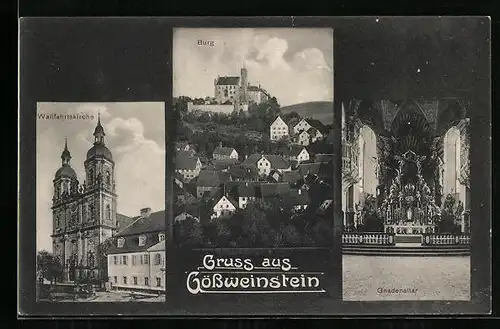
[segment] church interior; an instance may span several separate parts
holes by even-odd
[[[387,100],[370,101],[364,100],[350,100],[342,103],[342,211],[344,232],[381,232],[398,235],[415,235],[441,233],[468,234],[470,230],[470,169],[469,152],[470,138],[468,112],[471,106],[471,102],[460,99],[412,99],[403,101]]]

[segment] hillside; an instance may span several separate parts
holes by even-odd
[[[333,102],[317,101],[319,102],[309,102],[285,106],[281,108],[281,112],[285,114],[291,112],[295,112],[302,117],[310,117],[320,121],[325,124],[329,124],[333,123]]]

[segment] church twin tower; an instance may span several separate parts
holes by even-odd
[[[117,229],[115,181],[115,164],[113,160],[111,151],[106,147],[104,141],[105,133],[98,115],[98,122],[93,134],[94,138],[93,146],[88,150],[84,164],[86,177],[82,185],[78,182],[77,176],[70,163],[71,155],[66,141],[61,157],[62,165],[57,171],[53,180],[54,188],[52,211],[53,215],[53,231],[52,238],[54,255],[58,257],[63,267],[63,281],[74,281],[78,278],[97,278],[99,274],[96,256],[98,246],[107,239],[115,234]]]

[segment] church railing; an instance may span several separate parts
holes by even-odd
[[[422,240],[421,244],[424,246],[447,245],[463,245],[470,246],[470,235],[464,234],[448,234],[422,234]]]
[[[342,233],[342,244],[347,245],[395,245],[395,235],[393,234],[378,232],[354,232],[350,233]]]

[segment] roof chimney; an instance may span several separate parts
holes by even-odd
[[[302,190],[299,188],[298,191],[298,195],[301,195]]]
[[[148,218],[149,217],[151,213],[151,208],[149,207],[145,207],[147,208],[142,208],[140,211],[140,213],[141,217],[146,218]]]

